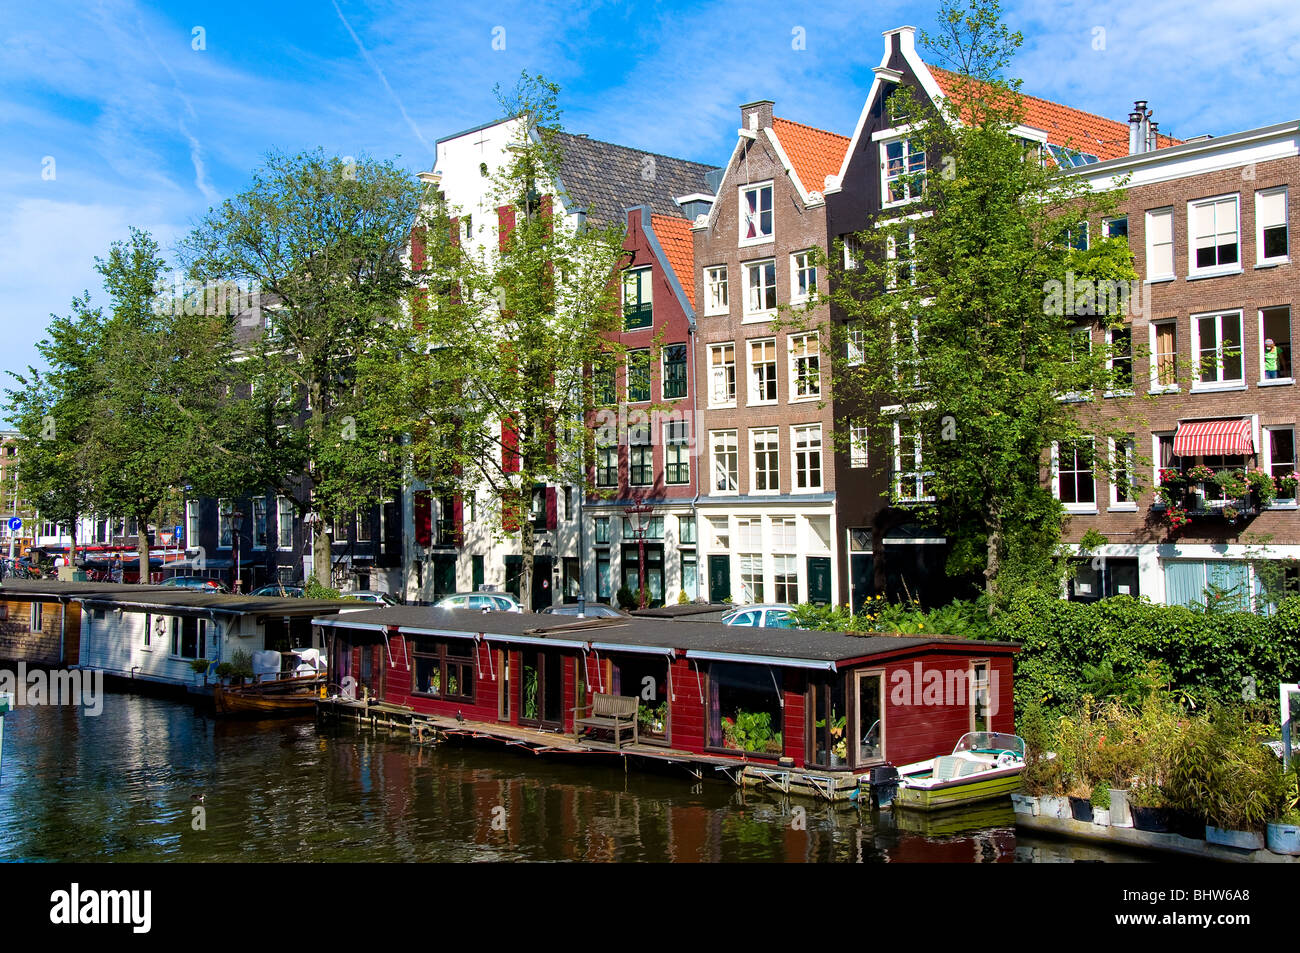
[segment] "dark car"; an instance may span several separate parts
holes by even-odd
[[[163,580],[160,585],[164,586],[198,590],[219,593],[229,593],[229,589],[218,580],[195,576],[174,576]]]
[[[305,595],[303,587],[295,586],[283,586],[276,584],[270,584],[258,588],[248,594],[252,596],[263,596],[297,598],[301,598]]]
[[[546,607],[541,611],[545,614],[553,614],[573,616],[583,616],[589,618],[610,618],[627,617],[628,613],[613,608],[605,604],[592,602],[585,605],[584,610],[580,613],[578,604],[565,604]]]

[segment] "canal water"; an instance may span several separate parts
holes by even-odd
[[[61,707],[21,708],[6,717],[0,780],[0,861],[580,861],[987,862],[1133,859],[1095,848],[1016,836],[1008,803],[953,821],[895,816],[741,791],[728,782],[624,771],[621,766],[564,762],[498,748],[415,747],[401,735],[377,735],[350,727],[322,730],[309,721],[249,722],[216,720],[181,701],[109,693],[98,718]]]

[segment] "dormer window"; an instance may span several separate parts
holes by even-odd
[[[885,205],[901,204],[918,198],[922,193],[926,168],[926,156],[919,146],[906,137],[881,143],[883,197]]]
[[[753,186],[745,186],[740,189],[739,238],[741,245],[757,244],[773,240],[773,187],[771,182]]]
[[[653,321],[651,282],[651,268],[643,268],[624,272],[623,281],[623,307],[625,319],[625,330],[631,330],[650,327]]]

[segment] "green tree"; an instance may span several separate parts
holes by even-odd
[[[880,226],[858,234],[854,267],[833,266],[831,301],[843,318],[841,344],[860,354],[860,363],[836,362],[834,388],[837,402],[889,411],[868,416],[886,446],[898,446],[903,465],[890,474],[890,504],[932,523],[953,542],[948,571],[955,574],[982,570],[991,613],[1015,585],[1059,580],[1062,509],[1044,480],[1053,441],[1069,442],[1092,434],[1103,447],[1108,426],[1117,434],[1127,425],[1088,420],[1078,402],[1117,383],[1104,346],[1085,346],[1075,330],[1081,325],[1119,325],[1122,312],[1092,316],[1098,301],[1056,303],[1049,292],[1070,273],[1127,283],[1135,277],[1125,240],[1100,238],[1085,251],[1071,246],[1077,224],[1113,207],[1117,194],[1093,194],[1014,132],[1023,115],[1018,82],[1000,78],[1021,38],[1003,27],[995,0],[947,1],[942,8],[940,35],[923,37],[959,76],[941,111],[902,88],[891,99],[891,114],[910,117],[912,143],[925,151],[927,170],[909,177],[912,191],[922,193],[923,217],[882,214]],[[1084,453],[1079,458],[1100,468],[1106,462]]]
[[[420,204],[421,187],[391,162],[368,159],[347,162],[316,152],[291,156],[272,152],[247,189],[210,212],[185,242],[185,254],[194,278],[246,282],[258,289],[261,314],[245,314],[238,323],[242,379],[237,385],[244,437],[239,459],[230,461],[251,491],[271,489],[291,499],[313,525],[313,573],[322,581],[331,579],[331,546],[327,518],[349,515],[391,489],[400,476],[400,455],[392,449],[402,430],[379,431],[368,424],[376,418],[367,404],[371,387],[365,371],[385,366],[393,352],[393,323],[401,320],[401,302],[411,280],[404,250]]]
[[[522,556],[521,601],[529,606],[536,539],[530,512],[535,487],[553,482],[586,486],[585,467],[591,438],[584,422],[594,406],[587,372],[611,347],[602,336],[617,329],[615,269],[621,255],[622,229],[579,226],[562,214],[563,195],[555,195],[561,161],[556,85],[525,75],[510,95],[496,90],[506,115],[522,118],[504,164],[493,176],[494,207],[510,209],[501,219],[500,239],[486,246],[460,237],[461,211],[430,195],[419,254],[421,287],[409,317],[402,361],[390,365],[385,399],[373,402],[375,429],[394,430],[413,417],[423,422],[411,431],[406,455],[413,473],[444,491],[487,488],[496,504],[485,509],[497,534],[519,540]]]

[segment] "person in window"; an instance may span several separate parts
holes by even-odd
[[[1276,379],[1279,375],[1279,351],[1272,339],[1269,338],[1264,341],[1264,370],[1266,379]]]

